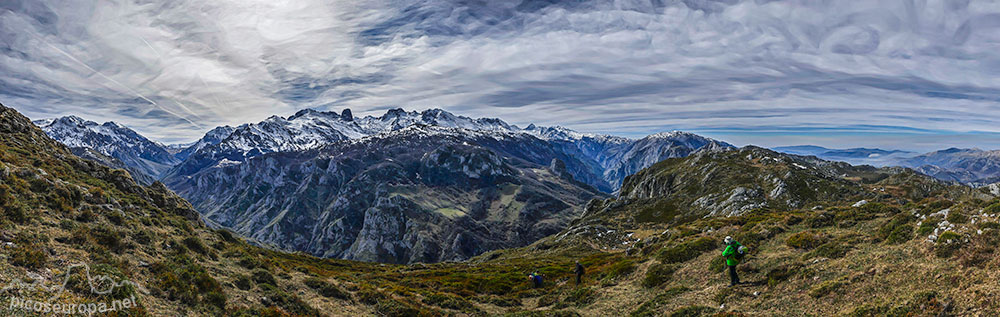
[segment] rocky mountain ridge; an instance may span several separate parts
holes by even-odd
[[[112,157],[120,161],[132,171],[144,174],[140,179],[155,179],[159,177],[171,167],[181,162],[167,151],[164,146],[150,140],[129,128],[114,122],[107,122],[100,124],[73,116],[68,116],[56,119],[35,121],[33,123],[41,127],[46,134],[81,153],[83,148],[88,148],[106,156]]]

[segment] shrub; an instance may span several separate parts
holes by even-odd
[[[972,236],[969,243],[961,249],[963,250],[959,255],[959,262],[965,267],[981,267],[992,261],[996,261],[995,253],[1000,247],[1000,236],[992,232],[991,233]]]
[[[226,297],[224,293],[220,291],[214,290],[210,291],[203,296],[203,301],[207,304],[217,307],[224,310],[226,303]]]
[[[255,283],[260,284],[268,284],[273,286],[277,286],[277,282],[271,273],[266,270],[262,269],[257,269],[252,274],[252,279]]]
[[[662,249],[657,259],[664,263],[681,263],[696,258],[702,253],[716,248],[716,243],[711,239],[706,237],[702,237],[683,243]]]
[[[248,254],[244,253],[239,259],[238,264],[243,267],[249,269],[264,268],[267,266],[262,261],[255,256]]]
[[[909,224],[912,222],[913,218],[905,214],[899,214],[884,224],[880,226],[877,233],[877,237],[888,244],[900,244],[910,240],[913,238],[913,227]]]
[[[949,200],[937,200],[927,204],[927,209],[933,212],[939,211],[953,206],[954,204],[955,203]]]
[[[596,300],[597,296],[593,289],[588,287],[589,288],[578,288],[572,291],[567,295],[566,300],[568,302],[576,303],[578,307],[579,306],[584,306],[589,304]]]
[[[960,241],[962,237],[958,234],[952,231],[946,231],[940,235],[937,240],[939,242],[949,243],[958,242]]]
[[[390,299],[388,300],[379,301],[375,309],[381,316],[416,316],[420,314],[420,311],[413,307],[397,300]]]
[[[12,189],[7,185],[2,183],[0,183],[0,206],[4,206],[11,202],[12,202],[16,199],[15,198],[12,193]]]
[[[785,218],[784,224],[788,226],[793,226],[798,224],[802,222],[803,218],[796,215],[790,215]]]
[[[963,245],[962,240],[962,236],[952,231],[946,231],[939,236],[934,249],[936,256],[943,258],[948,258],[955,254],[955,252],[962,248]]]
[[[380,301],[386,299],[387,297],[385,294],[379,291],[372,286],[367,284],[362,284],[360,288],[357,293],[358,299],[362,303],[370,305],[374,305]]]
[[[822,212],[806,220],[806,225],[811,228],[819,228],[831,226],[835,223],[835,214],[831,212]]]
[[[984,209],[984,213],[991,214],[993,214],[1000,213],[1000,203],[995,203],[991,205],[990,205],[985,208]]]
[[[969,217],[963,213],[956,210],[952,210],[945,219],[951,223],[960,224],[966,223],[969,221]]]
[[[189,249],[203,255],[208,253],[208,249],[206,245],[196,236],[190,236],[181,241]]]
[[[981,222],[983,223],[979,223],[978,227],[981,229],[989,229],[1000,230],[1000,223],[996,222]]]
[[[469,312],[477,312],[480,310],[471,303],[464,299],[455,296],[436,293],[428,296],[423,299],[423,303],[443,308]]]
[[[720,273],[726,270],[726,260],[724,257],[718,256],[720,257],[713,257],[709,265],[709,270],[716,273]]]
[[[805,255],[806,259],[817,257],[823,257],[831,259],[835,259],[844,257],[851,248],[843,243],[839,241],[831,241],[821,245],[814,250],[811,251]]]
[[[549,294],[539,297],[537,307],[547,307],[552,305],[558,302],[558,296],[554,294]]]
[[[4,211],[3,215],[5,219],[15,223],[22,224],[26,222],[28,218],[27,208],[23,205],[19,203],[9,203],[5,206],[3,206]]]
[[[112,251],[118,252],[122,250],[125,245],[121,238],[123,234],[105,225],[100,225],[90,229],[89,233],[96,243]]]
[[[926,236],[932,233],[936,227],[936,224],[940,221],[940,217],[931,217],[923,220],[917,230],[917,234],[920,236]]]
[[[686,287],[682,286],[678,286],[669,289],[659,294],[651,300],[644,303],[629,315],[635,317],[652,317],[662,315],[658,312],[660,307],[666,304],[670,300],[690,290]]]
[[[208,274],[206,270],[190,258],[183,255],[178,255],[166,261],[155,263],[150,269],[155,275],[157,281],[156,285],[162,290],[167,293],[170,300],[176,300],[192,306],[202,302],[211,305],[217,305],[220,309],[224,307],[225,302],[224,293],[220,284]]]
[[[68,219],[61,219],[59,225],[60,228],[66,230],[71,230],[76,228],[77,224],[78,223]]]
[[[523,305],[520,299],[508,296],[497,296],[493,295],[491,296],[484,296],[476,297],[478,301],[495,305],[501,307],[515,307]],[[556,296],[553,300],[553,304],[558,298]]]
[[[798,272],[802,265],[796,264],[783,264],[769,271],[766,275],[767,280],[769,286],[773,286],[778,284],[791,278],[794,274]]]
[[[899,209],[894,207],[885,205],[881,203],[870,203],[859,207],[854,207],[838,212],[835,217],[835,221],[839,222],[843,221],[850,222],[862,221],[874,219],[882,214],[895,214],[899,212]]]
[[[76,216],[76,220],[80,222],[83,222],[88,223],[93,221],[96,219],[96,215],[89,209],[84,209]]]
[[[319,311],[310,306],[299,298],[298,296],[274,289],[266,290],[266,298],[265,305],[276,306],[282,308],[287,313],[293,316],[320,316]]]
[[[843,282],[834,280],[829,280],[821,283],[810,289],[809,295],[814,298],[821,298],[834,291],[843,285]]]
[[[253,285],[251,280],[249,276],[247,275],[239,274],[241,275],[237,275],[233,283],[238,288],[242,290],[247,290],[251,289]]]
[[[331,298],[344,299],[348,299],[351,297],[348,293],[337,286],[324,280],[317,278],[307,278],[304,282],[305,285],[317,291],[317,293],[325,297]]]
[[[113,224],[117,225],[121,225],[124,223],[124,219],[123,215],[119,212],[112,211],[105,214],[105,218],[110,222]]]
[[[674,265],[665,264],[663,263],[658,263],[649,267],[642,282],[643,287],[651,288],[659,286],[671,279],[672,275],[677,269]]]
[[[705,306],[696,306],[692,305],[692,306],[683,307],[673,312],[668,316],[673,317],[694,317],[708,315],[717,311],[713,308]]]
[[[12,264],[30,269],[38,269],[43,267],[47,261],[48,255],[40,248],[25,244],[21,244],[14,248],[11,254],[11,258],[10,260]]]
[[[802,249],[809,250],[807,249],[812,249],[826,242],[826,238],[818,233],[811,231],[804,231],[791,235],[786,241],[786,245],[793,248]]]
[[[226,229],[220,229],[216,230],[216,232],[220,237],[224,241],[231,243],[235,243],[240,241],[235,237],[232,232]]]
[[[134,238],[136,242],[143,244],[147,244],[152,243],[155,239],[154,234],[150,231],[145,229],[141,229],[133,235],[133,240]]]
[[[607,270],[607,278],[611,279],[615,279],[627,276],[631,274],[635,271],[636,267],[635,263],[631,260],[626,259],[613,263]]]

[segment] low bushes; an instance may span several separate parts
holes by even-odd
[[[815,248],[827,242],[827,238],[816,232],[812,231],[804,231],[791,235],[786,241],[786,245],[793,248],[808,250]]]
[[[626,259],[613,263],[607,270],[606,277],[609,279],[616,279],[621,278],[627,276],[631,274],[635,271],[636,267],[635,263],[631,260]]]
[[[806,220],[806,225],[811,228],[819,228],[831,226],[835,223],[835,214],[831,212],[822,212],[811,217]]]
[[[936,256],[943,258],[948,258],[955,254],[964,244],[962,236],[952,231],[946,231],[938,237],[934,250]]]
[[[220,284],[206,272],[206,270],[189,257],[182,255],[178,255],[166,261],[156,263],[152,265],[151,269],[157,280],[156,286],[168,295],[169,300],[177,300],[183,303],[193,306],[199,303],[203,303],[215,306],[221,309],[225,309],[225,296]]]
[[[48,259],[48,255],[40,248],[35,247],[31,245],[21,244],[14,248],[12,252],[11,251],[10,263],[19,266],[30,269],[38,269],[44,267]]]
[[[984,213],[991,214],[995,214],[1000,213],[1000,203],[994,203],[984,208]]]
[[[914,218],[905,214],[900,214],[895,216],[886,223],[880,226],[876,235],[881,240],[888,244],[900,244],[910,240],[913,238],[913,228],[911,224]]]
[[[851,247],[840,241],[835,240],[823,244],[806,254],[805,257],[807,259],[817,257],[823,257],[831,259],[835,259],[844,257],[851,248]]]
[[[594,302],[596,300],[597,296],[596,292],[591,288],[588,287],[584,288],[579,288],[574,290],[569,293],[565,299],[568,302],[574,303],[578,306],[584,306]]]
[[[236,277],[233,283],[238,289],[244,290],[248,290],[252,288],[253,287],[253,283],[249,276],[240,274]]]
[[[387,295],[381,292],[374,287],[368,284],[362,284],[357,292],[358,300],[362,303],[370,305],[374,305],[383,300],[387,299],[389,297]]]
[[[383,316],[418,316],[422,312],[408,304],[392,299],[379,301],[375,308],[376,312]]]
[[[547,307],[552,305],[556,303],[559,299],[558,295],[554,294],[547,294],[547,295],[540,296],[538,300],[537,307]]]
[[[841,281],[837,280],[829,280],[821,283],[811,288],[808,294],[814,298],[819,298],[823,297],[836,290],[845,284]]]
[[[651,288],[659,286],[670,280],[673,274],[677,270],[677,266],[662,263],[658,263],[649,267],[642,282],[643,287]]]
[[[457,310],[465,312],[477,312],[480,310],[473,305],[473,304],[462,298],[456,296],[443,294],[439,293],[435,293],[428,296],[423,299],[423,303],[447,309]]]
[[[668,316],[673,317],[694,317],[708,315],[716,312],[715,308],[704,306],[697,306],[693,305],[691,306],[683,307],[673,312]]]
[[[324,280],[317,278],[307,278],[304,282],[305,285],[317,291],[317,293],[325,297],[331,298],[344,299],[350,299],[350,294],[333,284]]]
[[[636,310],[630,313],[630,317],[646,317],[661,316],[660,308],[666,304],[672,299],[690,290],[689,288],[682,286],[678,286],[666,290],[655,297],[639,306]]]
[[[257,269],[252,274],[252,280],[258,284],[268,284],[273,286],[277,286],[277,282],[271,273],[266,270],[262,269]]]
[[[801,264],[783,264],[771,270],[766,274],[767,282],[769,286],[773,286],[785,281],[789,279],[797,273],[801,268]]]
[[[994,234],[977,235],[970,239],[970,243],[962,249],[958,256],[959,262],[964,267],[984,267],[992,261],[997,261],[995,255],[997,250],[1000,249],[1000,235]]]
[[[189,249],[200,254],[204,255],[208,253],[208,249],[206,245],[196,236],[190,236],[181,241]]]
[[[657,259],[664,263],[681,263],[696,258],[702,253],[716,248],[717,246],[715,241],[707,237],[702,237],[673,246],[662,249],[657,257]]]

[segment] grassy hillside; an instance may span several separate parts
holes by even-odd
[[[780,154],[750,146],[738,151],[711,153],[664,161],[629,178],[620,198],[591,202],[583,219],[562,234],[538,242],[535,248],[556,249],[570,245],[585,245],[595,249],[621,251],[632,264],[619,280],[593,287],[595,301],[580,313],[585,315],[628,314],[635,316],[739,314],[772,315],[929,316],[941,314],[976,315],[997,312],[1000,304],[992,299],[998,295],[998,263],[1000,200],[984,191],[944,183],[908,170],[848,166]],[[724,218],[694,202],[742,187],[772,194],[781,182],[793,184],[782,198],[764,194],[757,200],[737,201],[753,207],[743,210],[739,204],[730,205]],[[749,284],[729,288],[721,251],[724,236],[732,236],[752,249],[750,257],[739,268],[741,279]]]
[[[64,304],[94,303],[135,297],[139,305],[119,315],[228,315],[543,316],[777,315],[886,315],[987,314],[1000,310],[996,250],[1000,243],[1000,201],[988,194],[963,187],[950,186],[904,170],[850,169],[794,157],[714,154],[664,162],[630,179],[629,184],[646,184],[645,194],[590,203],[586,216],[568,230],[524,248],[493,251],[460,263],[393,265],[323,259],[255,247],[225,231],[208,229],[187,203],[158,184],[139,187],[124,170],[112,170],[74,156],[11,109],[0,107],[0,205],[4,210],[0,225],[0,284],[10,287],[15,280],[57,287],[69,276],[66,291],[19,286],[2,291],[8,297]],[[810,190],[833,188],[829,192],[813,194],[790,187],[797,204],[765,197],[756,207],[727,216],[709,216],[710,210],[691,203],[702,197],[732,192],[734,177],[748,177],[735,186],[772,193],[775,179],[751,173],[773,174],[786,185],[799,178]],[[752,249],[751,257],[739,268],[743,279],[751,284],[728,289],[721,261],[721,239],[730,234]],[[66,270],[76,263],[88,264],[92,275],[107,274],[114,281],[131,280],[107,294],[93,293],[83,270]],[[577,259],[588,268],[584,286],[573,286],[571,268]],[[529,285],[525,275],[535,270],[545,275],[547,284],[536,290]],[[702,179],[709,174],[722,178],[701,184],[701,190],[687,188],[690,179]],[[827,166],[820,172],[807,174],[797,166]],[[729,177],[728,165],[744,174]],[[779,159],[765,166],[754,159]],[[852,207],[860,197],[870,203]],[[622,193],[639,193],[633,185]],[[92,283],[107,286],[107,280]]]

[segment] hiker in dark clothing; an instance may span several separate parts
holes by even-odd
[[[542,287],[543,280],[542,279],[542,275],[536,272],[535,272],[528,275],[529,280],[532,282],[534,288],[538,288]]]
[[[728,268],[731,282],[731,286],[741,284],[735,268],[740,262],[745,253],[746,248],[729,236],[727,236],[724,241],[727,246],[723,252],[722,256],[726,259],[726,264]]]
[[[583,275],[585,274],[585,270],[583,266],[578,262],[580,261],[576,261],[575,266],[574,272],[576,273],[576,285],[578,286],[581,284]]]

